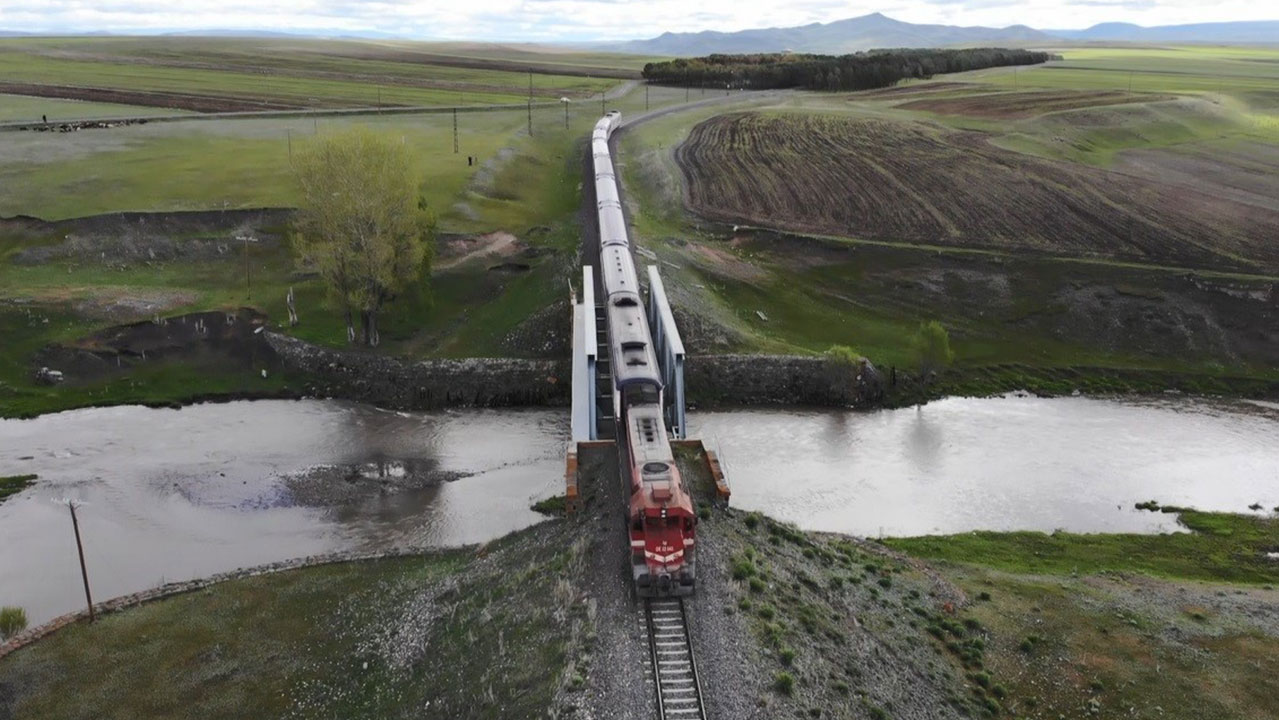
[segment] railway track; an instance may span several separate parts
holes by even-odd
[[[642,612],[650,649],[650,658],[656,698],[658,720],[706,720],[706,714],[683,601],[677,598],[646,599]]]

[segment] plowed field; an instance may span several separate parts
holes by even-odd
[[[1279,212],[1204,194],[1188,188],[1130,177],[1075,164],[1051,161],[993,147],[981,133],[950,131],[921,124],[821,115],[739,113],[715,117],[696,126],[676,154],[687,181],[687,200],[691,209],[707,218],[801,231],[899,242],[1035,251],[1052,254],[1273,272],[1279,268]]]
[[[1137,102],[1147,102],[1171,99],[1171,96],[1156,96],[1115,91],[1041,91],[979,94],[956,97],[920,99],[905,103],[900,106],[908,109],[930,111],[939,113],[992,118],[1027,118],[1044,113]]]

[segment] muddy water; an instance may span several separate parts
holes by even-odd
[[[83,600],[68,509],[53,502],[60,497],[81,500],[80,520],[94,595],[103,599],[171,581],[315,553],[409,545],[456,545],[488,540],[539,521],[529,504],[561,491],[566,423],[557,411],[477,411],[425,414],[393,413],[350,403],[313,401],[257,401],[164,410],[129,407],[82,410],[21,421],[0,421],[0,474],[39,473],[36,486],[0,505],[0,605],[22,605],[33,624],[81,606]]]
[[[563,411],[476,411],[426,414],[396,413],[338,401],[259,401],[163,410],[130,407],[74,411],[23,421],[0,421],[0,475],[38,472],[38,484],[0,506],[0,605],[22,605],[33,623],[79,607],[82,597],[68,513],[56,498],[82,500],[81,522],[95,595],[103,599],[175,580],[320,552],[412,545],[455,545],[491,539],[539,521],[529,503],[560,491],[568,420]],[[733,486],[734,506],[764,511],[807,528],[875,536],[1015,529],[1154,532],[1176,530],[1169,516],[1135,511],[1132,504],[1144,500],[1245,512],[1256,501],[1268,509],[1279,505],[1279,405],[1176,400],[1129,402],[1081,399],[947,399],[918,408],[866,413],[794,410],[704,412],[691,414],[691,433],[719,449]]]
[[[1242,512],[1259,501],[1267,512],[1279,504],[1279,407],[1271,403],[1225,403],[1184,399],[1132,402],[1074,398],[1047,399],[1010,397],[987,399],[948,399],[916,408],[868,413],[816,411],[764,411],[697,413],[690,418],[690,433],[719,448],[732,485],[734,506],[763,511],[808,529],[872,536],[958,533],[975,529],[1098,532],[1160,532],[1177,530],[1173,516],[1134,510],[1134,503],[1154,498],[1161,503]]]

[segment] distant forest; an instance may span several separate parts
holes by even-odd
[[[1054,58],[1049,53],[1023,50],[979,48],[945,50],[923,49],[879,50],[839,56],[782,53],[760,54],[716,54],[704,57],[645,64],[642,76],[650,82],[681,86],[761,89],[798,88],[835,91],[860,90],[888,87],[905,78],[929,78],[937,74],[950,73],[993,67],[1042,63]]]

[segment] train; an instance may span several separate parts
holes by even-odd
[[[696,511],[673,456],[663,416],[663,385],[626,228],[609,142],[621,114],[612,110],[598,121],[591,136],[600,247],[600,274],[606,311],[609,355],[613,379],[613,405],[622,471],[629,493],[626,509],[632,575],[637,594],[642,597],[691,595],[695,586]]]

